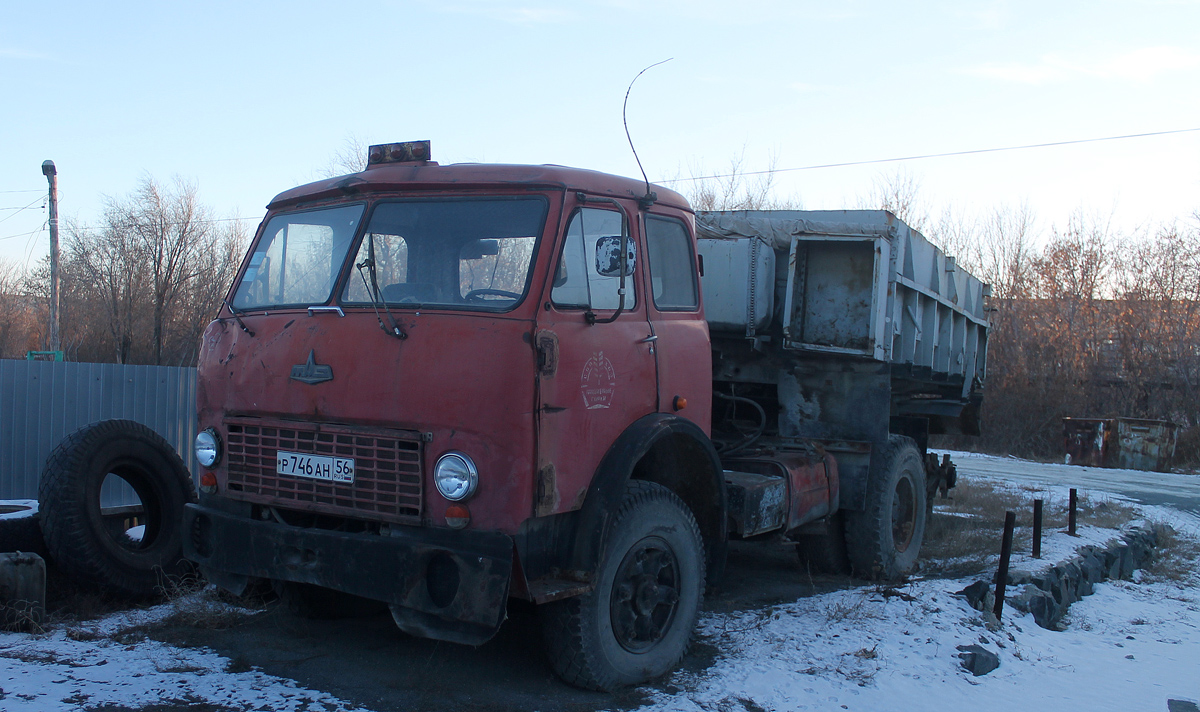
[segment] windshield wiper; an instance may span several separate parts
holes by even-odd
[[[231,305],[227,298],[222,298],[225,305],[230,311],[239,327],[251,337],[255,336],[254,332],[247,327],[240,317],[240,312]]]
[[[364,261],[355,265],[362,279],[367,292],[370,296],[372,305],[380,327],[384,332],[403,340],[407,338],[406,332],[401,328],[379,292],[375,266],[373,235],[369,231],[367,235],[368,243],[368,256]],[[381,303],[391,326],[391,330],[385,325],[378,311]],[[370,283],[369,285],[363,271],[364,266],[370,269]]]

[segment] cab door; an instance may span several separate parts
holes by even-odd
[[[648,213],[643,215],[643,235],[646,246],[648,287],[647,310],[655,336],[658,382],[658,408],[660,412],[673,413],[695,422],[705,434],[711,434],[712,366],[708,327],[701,310],[698,267],[691,217],[681,211],[677,214]]]
[[[636,220],[636,204],[604,198],[592,198],[576,203],[567,217],[535,334],[538,357],[538,463],[533,515],[540,516],[579,509],[597,466],[612,443],[634,421],[657,410],[655,342],[648,320],[642,277],[644,267]]]

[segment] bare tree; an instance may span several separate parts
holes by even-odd
[[[43,330],[40,325],[45,321],[38,320],[40,301],[29,295],[26,289],[26,279],[17,265],[4,261],[0,261],[0,358],[14,358],[23,357],[26,351],[37,350]]]
[[[1030,277],[1030,264],[1034,254],[1034,244],[1037,230],[1036,219],[1027,203],[1015,207],[1002,206],[995,209],[981,222],[975,262],[979,270],[978,275],[984,282],[992,285],[994,295],[1000,299],[1027,297]]]
[[[135,236],[106,218],[106,225],[96,230],[72,222],[67,225],[63,265],[64,330],[89,332],[96,323],[92,318],[103,315],[102,321],[107,327],[110,356],[116,363],[130,363],[139,329],[147,286],[138,254],[139,250]],[[77,333],[70,336],[85,336]]]
[[[930,225],[929,212],[920,196],[920,180],[902,165],[895,172],[877,177],[869,194],[863,201],[865,209],[881,209],[890,211],[908,225],[923,234]]]
[[[799,200],[780,201],[773,196],[777,159],[771,154],[766,169],[751,176],[744,169],[744,151],[731,159],[726,173],[710,177],[696,177],[698,173],[703,174],[701,169],[694,167],[690,171],[693,177],[683,192],[695,210],[757,210],[798,208]]]
[[[199,335],[216,310],[229,285],[241,257],[244,231],[237,221],[221,226],[199,202],[195,186],[179,179],[166,187],[146,176],[128,197],[107,199],[102,224],[94,229],[68,223],[63,264],[64,288],[64,322],[69,339],[83,358],[131,363],[194,363]]]
[[[366,168],[367,155],[369,146],[368,142],[358,135],[352,134],[344,138],[342,147],[335,152],[326,165],[318,170],[318,176],[322,178],[331,178],[347,174],[360,172]]]

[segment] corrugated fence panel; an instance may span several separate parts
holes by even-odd
[[[141,422],[157,432],[178,451],[194,476],[197,468],[191,445],[195,430],[195,404],[196,370],[191,368],[37,361],[0,360],[0,499],[37,499],[38,480],[47,457],[62,439],[83,426],[106,419],[127,419]],[[137,503],[133,490],[118,478],[109,478],[101,493],[101,505],[112,506]]]

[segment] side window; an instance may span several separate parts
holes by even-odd
[[[696,264],[691,241],[683,223],[677,220],[653,216],[646,216],[646,235],[652,290],[652,297],[657,308],[661,310],[695,310],[699,305],[696,278]]]
[[[556,306],[610,310],[618,308],[620,301],[618,290],[620,286],[620,240],[624,227],[621,214],[615,211],[584,207],[572,217],[560,257],[551,294],[551,300]],[[625,283],[625,309],[636,308],[635,280],[632,276],[637,254],[631,237],[627,242],[627,267]]]

